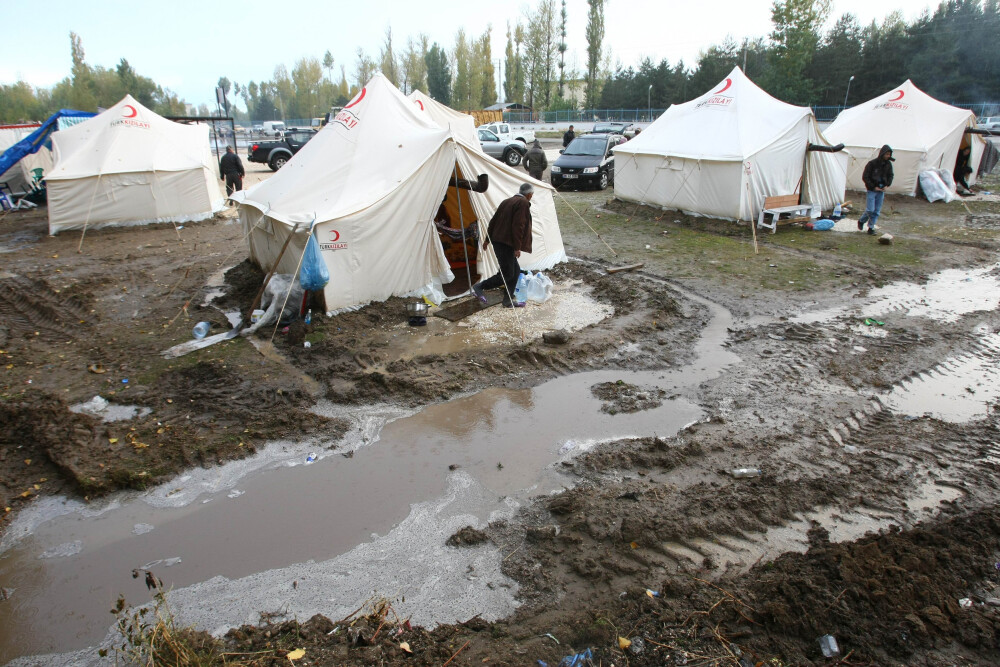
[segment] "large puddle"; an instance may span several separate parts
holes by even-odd
[[[841,316],[854,314],[860,319],[875,317],[923,317],[948,322],[955,322],[962,316],[970,313],[997,309],[1000,290],[1000,278],[997,274],[998,264],[974,269],[953,269],[945,270],[931,276],[924,285],[905,282],[895,283],[871,290],[864,305],[812,311],[791,318],[792,322],[807,323],[827,322]]]
[[[848,327],[851,332],[861,337],[886,338],[892,335],[879,326],[868,326],[866,318],[880,318],[886,322],[907,317],[921,317],[944,322],[956,322],[966,314],[997,310],[1000,291],[999,264],[971,269],[948,269],[931,276],[925,284],[895,283],[871,290],[867,301],[862,305],[812,311],[793,317],[792,321],[805,324],[827,322],[842,317],[855,319]],[[916,416],[925,415],[957,423],[983,418],[1000,396],[1000,335],[980,326],[972,334],[978,338],[971,351],[951,357],[931,368],[903,381],[882,397],[883,403],[897,413]],[[865,353],[866,347],[854,347],[855,352]]]
[[[557,490],[572,482],[561,475],[559,461],[597,443],[632,436],[672,434],[703,416],[700,407],[679,395],[716,376],[737,357],[721,349],[731,317],[720,307],[688,295],[711,309],[713,317],[696,346],[697,362],[682,369],[652,372],[599,371],[561,377],[526,391],[495,388],[405,415],[388,409],[348,414],[326,405],[325,411],[352,419],[357,427],[333,450],[302,442],[273,443],[253,459],[193,472],[143,495],[118,498],[100,509],[62,500],[41,500],[21,514],[5,536],[0,564],[0,586],[11,594],[0,606],[0,663],[22,655],[74,651],[104,641],[113,617],[108,612],[121,592],[133,603],[149,600],[142,577],[132,579],[132,569],[147,567],[172,590],[170,603],[180,622],[216,631],[257,620],[260,612],[279,611],[305,619],[318,612],[333,617],[345,616],[376,592],[400,599],[395,608],[418,623],[432,625],[481,614],[487,620],[508,615],[514,608],[515,585],[500,573],[501,556],[491,547],[455,549],[443,544],[457,529],[507,515],[528,498]],[[608,416],[590,390],[593,384],[620,380],[642,386],[658,386],[674,397],[655,410]],[[43,662],[64,665],[70,656],[58,654]],[[86,662],[95,654],[85,652],[76,657]]]

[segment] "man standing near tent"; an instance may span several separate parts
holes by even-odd
[[[225,179],[227,197],[232,195],[233,191],[238,191],[243,189],[242,181],[245,175],[245,171],[241,159],[235,153],[232,146],[227,146],[225,154],[220,161],[220,178]]]
[[[548,167],[547,159],[539,141],[536,139],[529,150],[525,153],[524,161],[525,167],[531,177],[537,180],[542,180],[545,169]]]
[[[862,179],[867,191],[866,198],[866,210],[860,217],[858,221],[858,231],[863,230],[866,222],[870,225],[867,233],[874,236],[876,223],[880,213],[884,199],[885,191],[893,182],[892,151],[889,145],[884,145],[879,151],[878,157],[868,162],[863,172]]]
[[[499,268],[498,274],[472,286],[472,291],[482,304],[488,303],[483,290],[505,287],[502,305],[506,308],[523,305],[512,300],[520,270],[518,259],[522,251],[528,253],[532,252],[532,218],[530,208],[530,201],[533,197],[534,189],[530,183],[523,183],[519,189],[519,193],[503,201],[488,224],[487,236],[483,244],[483,250],[487,249],[492,241]]]
[[[574,126],[570,125],[566,133],[564,133],[563,140],[563,147],[566,148],[575,138]]]

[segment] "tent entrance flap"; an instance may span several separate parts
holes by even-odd
[[[434,218],[439,240],[449,265],[456,277],[452,284],[462,288],[456,294],[468,290],[466,268],[466,263],[474,282],[477,277],[477,263],[479,243],[478,228],[478,219],[471,198],[470,190],[449,184],[445,191],[445,195],[438,208]],[[458,179],[465,179],[465,176],[456,164]]]

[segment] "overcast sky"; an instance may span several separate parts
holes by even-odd
[[[300,57],[321,57],[328,48],[335,58],[336,77],[343,63],[351,82],[358,46],[374,57],[381,48],[386,28],[391,25],[396,50],[405,46],[406,38],[423,33],[449,50],[454,44],[455,32],[462,26],[468,35],[479,35],[491,24],[493,32],[492,53],[495,62],[503,57],[507,22],[515,23],[534,2],[457,2],[453,0],[366,0],[358,3],[341,0],[296,3],[248,1],[240,2],[209,2],[190,0],[169,0],[162,2],[91,0],[50,0],[15,16],[4,10],[4,33],[0,41],[0,82],[11,83],[21,79],[34,86],[49,87],[69,74],[71,65],[69,31],[80,34],[89,64],[113,68],[123,56],[141,74],[174,91],[189,103],[214,103],[214,88],[221,75],[241,83],[271,79],[276,65],[283,62],[290,71]],[[766,36],[770,29],[770,0],[607,0],[605,47],[611,51],[613,61],[632,66],[647,56],[657,62],[664,58],[694,66],[699,52],[731,35],[738,41],[745,37]],[[830,23],[847,11],[856,14],[864,25],[899,9],[909,21],[932,3],[922,0],[834,0]],[[583,68],[585,61],[586,0],[567,0],[567,67]]]

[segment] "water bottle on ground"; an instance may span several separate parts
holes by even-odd
[[[840,654],[840,650],[836,639],[830,635],[824,635],[818,639],[823,656],[828,658],[836,656]]]
[[[196,324],[193,329],[193,337],[196,339],[203,339],[207,334],[210,329],[210,323],[206,321],[203,321]]]
[[[311,309],[309,309],[306,314],[304,319],[304,323],[307,325],[311,324],[312,318],[312,313]]]
[[[831,218],[835,220],[839,220],[842,216],[842,205],[839,203],[837,203],[832,213]]]
[[[513,297],[514,303],[523,304],[527,301],[527,286],[525,274],[521,273],[518,278]]]
[[[731,475],[735,478],[743,478],[756,477],[762,475],[762,470],[759,468],[736,468],[731,470]]]

